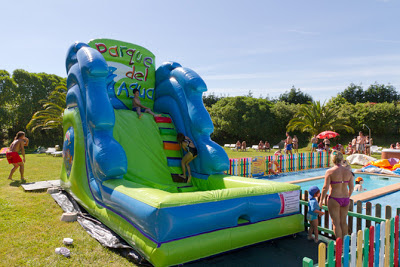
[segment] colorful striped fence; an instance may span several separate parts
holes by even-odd
[[[266,175],[268,175],[268,166],[270,162],[276,162],[282,172],[291,172],[319,168],[324,168],[330,166],[330,154],[325,151],[321,152],[307,153],[299,153],[291,155],[266,156],[264,166],[266,170]],[[229,159],[230,165],[229,169],[227,173],[231,175],[247,177],[252,177],[251,168],[252,158],[240,158],[236,159]]]
[[[351,236],[346,235],[342,241],[341,237],[336,239],[336,244],[332,239],[328,244],[327,249],[324,243],[319,243],[318,254],[318,266],[339,267],[344,266],[359,267],[363,266],[364,267],[382,266],[386,267],[391,266],[398,267],[400,262],[399,261],[399,216],[397,215],[396,217],[376,225],[364,229],[364,231],[360,230],[356,233],[352,233]],[[314,266],[313,260],[306,257],[303,260],[303,266]]]
[[[351,200],[348,216],[348,233],[342,241],[340,238],[336,239],[336,245],[333,240],[329,242],[327,247],[324,243],[319,244],[318,255],[318,266],[326,266],[330,267],[337,266],[352,266],[350,267],[373,266],[394,266],[399,267],[400,263],[399,254],[399,220],[400,208],[397,209],[395,218],[392,218],[392,209],[389,205],[385,207],[384,219],[381,213],[381,204],[375,205],[375,216],[371,215],[372,206],[370,202],[366,202],[366,207],[363,209],[361,200],[356,203],[356,212],[353,212],[353,203]],[[320,234],[331,238],[334,234],[329,221],[329,216],[327,207],[323,206],[325,213],[319,221],[318,229]],[[307,203],[308,192],[306,191],[301,196],[300,203],[302,207],[302,211],[306,218],[308,208],[308,201]],[[314,266],[313,260],[306,257],[303,258],[303,266]],[[308,223],[305,218],[305,229],[307,230]],[[353,219],[356,219],[356,225],[353,225]],[[362,225],[366,226],[362,230]],[[353,227],[357,229],[353,232]],[[365,214],[363,214],[363,210],[365,210]]]

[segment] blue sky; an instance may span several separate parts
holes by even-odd
[[[95,38],[111,38],[138,44],[147,48],[155,54],[157,67],[164,61],[175,61],[196,71],[205,81],[210,93],[234,96],[247,94],[250,89],[254,96],[277,97],[294,86],[311,95],[316,100],[325,100],[344,90],[350,83],[361,84],[366,88],[374,82],[386,84],[390,83],[400,90],[400,25],[398,17],[400,1],[358,0],[262,1],[227,1],[223,0],[181,1],[42,1],[7,1],[1,5],[1,15],[2,35],[0,45],[0,68],[11,72],[15,69],[21,68],[31,72],[46,72],[66,77],[65,66],[66,49],[75,41],[88,41]]]

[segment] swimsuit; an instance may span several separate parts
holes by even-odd
[[[22,160],[18,153],[16,152],[7,152],[6,155],[7,161],[8,159],[9,164],[22,162]]]
[[[345,198],[338,198],[330,196],[327,198],[331,199],[331,198],[335,200],[341,207],[347,207],[345,206],[349,205],[350,199],[349,197]]]
[[[313,143],[312,146],[312,148],[317,148],[318,146],[318,144],[317,143]]]
[[[337,198],[335,197],[329,196],[329,200],[331,198],[335,200],[341,207],[345,207],[345,206],[349,205],[350,199],[349,197],[343,198]],[[349,181],[331,181],[330,185],[331,184],[334,184],[349,183]]]
[[[191,153],[192,153],[193,157],[197,156],[198,152],[197,153],[197,148],[194,148],[189,146],[191,142],[190,140],[186,139],[183,141],[187,142],[187,151]]]
[[[287,144],[286,149],[288,151],[292,150],[292,144]]]
[[[317,200],[313,197],[309,200],[308,206],[309,208],[307,215],[307,220],[310,221],[314,221],[312,220],[318,219],[318,214],[314,212],[316,210],[320,210]]]

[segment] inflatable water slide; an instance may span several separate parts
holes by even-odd
[[[155,69],[155,57],[149,50],[137,45],[110,39],[95,39],[88,43],[76,42],[68,49],[66,61],[68,91],[63,119],[64,132],[63,163],[61,178],[62,186],[91,214],[118,234],[155,266],[168,266],[184,263],[271,239],[300,232],[304,229],[302,216],[299,212],[299,186],[283,183],[224,175],[229,166],[229,160],[223,149],[209,138],[213,130],[212,121],[202,102],[202,95],[207,89],[203,80],[193,71],[174,62],[167,62]],[[197,148],[199,154],[190,164],[193,179],[189,184],[178,180],[182,174],[181,161],[183,154],[176,137],[179,132],[189,136]],[[141,118],[132,109],[133,89],[138,89],[141,103],[161,116],[155,117],[145,112]]]

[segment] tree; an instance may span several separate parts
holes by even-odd
[[[268,100],[241,96],[237,97],[227,97],[223,98],[212,106],[210,110],[210,115],[214,124],[213,140],[220,142],[235,142],[238,140],[244,140],[248,143],[258,143],[259,140],[270,136],[274,129],[272,126],[274,121],[270,110],[271,104]]]
[[[43,109],[36,112],[26,127],[29,130],[33,132],[40,130],[47,130],[56,129],[62,132],[63,114],[64,110],[66,106],[66,98],[67,88],[64,86],[59,86],[52,92],[51,92],[49,97],[40,101],[42,105]]]
[[[370,85],[367,90],[364,91],[361,85],[355,85],[351,82],[350,86],[345,89],[340,95],[347,100],[347,101],[352,104],[369,102],[378,103],[382,103],[386,102],[390,103],[392,102],[396,102],[400,100],[400,96],[397,92],[394,86],[389,84],[390,85],[378,84],[376,81],[375,84]]]
[[[26,126],[35,112],[41,109],[40,99],[46,99],[57,86],[66,84],[66,79],[55,75],[43,73],[30,73],[24,70],[18,69],[13,72],[12,78],[7,71],[0,70],[0,127],[1,131],[0,138],[0,143],[5,139],[6,143],[10,141],[17,131],[26,131]],[[39,132],[34,136],[30,136],[31,144],[36,145],[35,140],[41,140],[45,143],[49,138],[45,132]]]
[[[378,84],[376,81],[375,84],[370,85],[366,91],[365,92],[365,102],[369,102],[382,103],[386,102],[390,103],[393,102],[397,102],[400,98],[394,86],[390,85],[390,84],[386,86],[383,84]]]
[[[316,101],[309,104],[302,104],[300,109],[293,119],[290,120],[287,126],[287,131],[299,130],[303,132],[308,132],[312,135],[317,134],[323,131],[330,130],[345,130],[348,132],[354,132],[353,128],[347,125],[349,121],[348,118],[338,117],[339,109],[323,104],[321,105],[320,101]]]
[[[313,101],[312,97],[308,94],[301,92],[300,89],[296,89],[293,85],[292,88],[291,87],[290,91],[287,91],[279,96],[278,100],[281,101],[293,104],[305,104]]]
[[[223,98],[222,96],[220,97],[217,96],[213,93],[207,95],[203,95],[203,100],[204,106],[209,108],[216,103],[222,98]]]
[[[362,103],[365,102],[365,97],[363,87],[360,85],[356,85],[353,83],[352,83],[339,95],[342,96],[347,101],[352,104],[356,104],[358,102]]]

